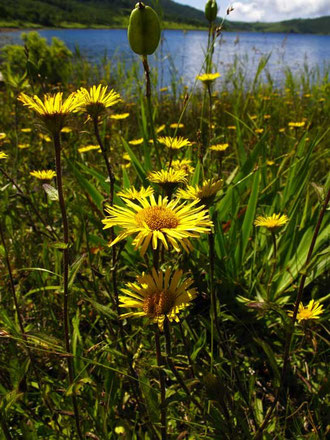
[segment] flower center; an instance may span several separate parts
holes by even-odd
[[[176,215],[171,209],[161,206],[151,206],[143,209],[136,214],[136,221],[139,226],[143,226],[143,223],[146,223],[151,230],[159,230],[165,228],[175,228],[179,225],[179,221]]]
[[[174,304],[174,299],[170,292],[169,292],[165,291],[157,292],[154,293],[145,298],[143,305],[143,309],[147,316],[153,318],[162,315],[168,314],[172,308]]]
[[[305,309],[305,310],[300,311],[299,314],[300,319],[310,319],[313,315],[312,311],[308,310]]]

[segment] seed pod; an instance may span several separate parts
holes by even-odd
[[[212,22],[216,19],[218,10],[218,6],[216,0],[208,0],[205,7],[205,15],[208,21]]]
[[[158,46],[160,39],[160,22],[157,14],[151,7],[143,5],[142,1],[136,4],[130,16],[128,30],[128,39],[132,50],[137,54],[146,56],[154,53]]]

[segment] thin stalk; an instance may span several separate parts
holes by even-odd
[[[164,330],[166,346],[166,360],[169,367],[173,374],[174,375],[181,386],[186,393],[188,397],[196,406],[202,413],[204,412],[202,407],[198,401],[192,395],[181,376],[177,370],[174,364],[172,359],[171,348],[171,340],[170,333],[169,322],[167,317],[165,317],[164,324]]]
[[[213,104],[212,99],[212,95],[211,84],[209,83],[207,83],[207,87],[209,99],[209,137],[208,142],[210,145],[210,142],[213,136],[212,123],[212,106]]]
[[[281,373],[280,382],[279,386],[276,392],[274,400],[272,405],[269,409],[262,424],[259,428],[255,436],[255,440],[261,440],[263,432],[269,423],[280,396],[280,392],[283,386],[290,357],[290,350],[292,338],[294,332],[294,328],[299,308],[302,298],[303,291],[307,275],[307,270],[311,260],[317,237],[319,233],[323,218],[327,208],[330,198],[330,192],[329,190],[323,204],[314,232],[308,254],[304,265],[305,269],[301,277],[296,299],[291,323],[287,334],[283,359],[283,365]]]
[[[144,69],[146,82],[146,93],[147,105],[149,120],[151,131],[151,133],[155,149],[156,155],[157,164],[160,169],[161,167],[161,163],[158,146],[158,143],[155,130],[153,118],[153,112],[151,98],[151,89],[150,70],[148,62],[147,56],[142,56],[142,61]]]
[[[94,117],[93,120],[94,132],[98,143],[102,152],[103,157],[106,165],[107,170],[110,183],[110,198],[109,196],[110,205],[113,206],[114,191],[115,179],[114,173],[106,152],[104,145],[99,132],[98,124],[99,120],[98,117]]]
[[[164,365],[163,358],[161,354],[160,337],[160,332],[157,323],[155,326],[155,333],[156,355],[157,363],[159,372],[159,376],[161,396],[160,410],[161,412],[161,440],[167,440],[167,408],[165,396],[165,380]]]
[[[4,435],[6,439],[7,440],[12,440],[12,437],[8,428],[7,424],[3,415],[1,415],[0,420],[0,424]]]
[[[273,279],[276,270],[277,262],[277,245],[275,232],[272,230],[271,232],[273,244],[273,263],[271,273],[268,282],[267,287],[267,291],[266,293],[268,301],[269,299],[269,295]]]
[[[59,202],[61,211],[63,230],[63,239],[65,246],[63,250],[63,287],[64,293],[63,314],[64,336],[66,352],[69,354],[67,358],[69,377],[69,383],[71,387],[74,382],[74,366],[71,354],[70,332],[68,304],[69,298],[68,278],[69,272],[69,232],[65,201],[63,191],[62,175],[61,156],[60,132],[56,132],[53,136],[55,151],[55,156]],[[80,425],[78,404],[74,390],[72,390],[72,400],[76,425],[76,429],[79,439],[83,440],[83,437]]]

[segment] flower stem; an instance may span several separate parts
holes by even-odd
[[[94,132],[98,143],[102,152],[102,153],[107,170],[110,183],[110,192],[109,197],[110,205],[113,206],[115,178],[112,167],[109,160],[102,140],[99,131],[98,124],[99,120],[98,117],[94,117],[93,120]]]
[[[263,432],[269,423],[280,396],[280,392],[283,386],[289,361],[291,344],[295,323],[302,297],[304,287],[307,276],[307,270],[305,270],[302,274],[298,290],[291,322],[286,339],[283,361],[283,365],[281,373],[280,382],[273,402],[255,436],[255,440],[261,440]],[[316,225],[310,246],[304,267],[307,269],[310,263],[315,245],[317,237],[319,233],[323,218],[327,208],[330,198],[330,190],[328,192],[319,215],[318,221]]]
[[[63,250],[63,286],[64,294],[63,317],[65,348],[68,355],[67,358],[69,377],[69,383],[71,387],[74,382],[74,366],[71,354],[70,334],[68,306],[69,294],[68,282],[69,268],[69,234],[67,214],[63,191],[61,158],[61,153],[60,132],[54,132],[53,137],[55,152],[55,156],[57,179],[58,193],[62,219],[63,231],[63,238],[65,246]],[[76,429],[79,439],[83,440],[83,436],[81,430],[79,416],[79,411],[76,396],[74,390],[72,390],[72,400],[76,425]]]
[[[267,288],[267,298],[269,301],[269,295],[272,283],[276,268],[277,264],[277,245],[275,232],[272,229],[271,231],[272,238],[273,244],[273,263],[271,273],[268,281]]]
[[[161,162],[159,153],[157,137],[156,136],[153,118],[152,104],[151,99],[151,89],[150,70],[148,62],[147,56],[142,56],[142,61],[144,69],[146,82],[146,91],[147,107],[151,132],[156,154],[156,158],[158,167],[161,169]]]
[[[156,352],[156,356],[159,373],[160,386],[161,392],[161,401],[160,405],[161,417],[161,440],[167,440],[167,408],[165,396],[165,380],[164,365],[163,358],[161,354],[160,338],[160,334],[158,324],[156,324],[155,333]]]

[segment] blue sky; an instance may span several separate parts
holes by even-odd
[[[218,0],[218,5],[220,5],[220,16],[224,13],[229,5],[234,6],[234,11],[230,14],[229,19],[237,21],[277,21],[295,18],[312,18],[326,15],[330,15],[330,0],[252,0],[228,1]],[[206,2],[206,0],[174,0],[178,3],[189,5],[203,10]]]

